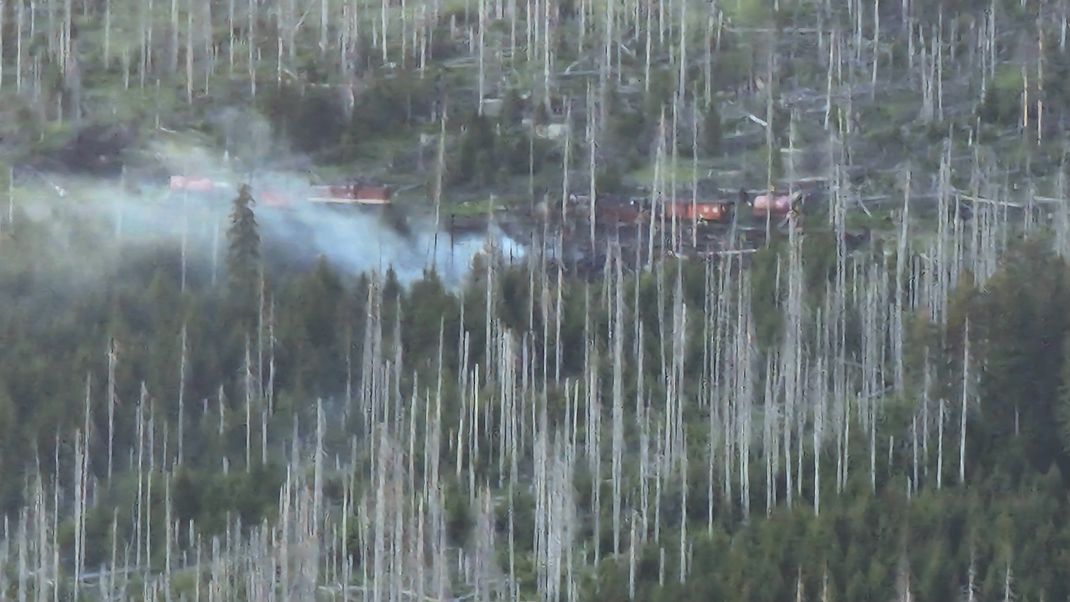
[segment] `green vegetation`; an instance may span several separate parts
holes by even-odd
[[[655,2],[189,2],[0,0],[0,515],[0,600],[409,599],[730,602],[939,600],[1053,602],[1070,598],[1070,231],[1065,158],[1070,89],[1063,6],[1050,2],[968,0],[855,3],[750,0]],[[584,215],[557,223],[562,191],[635,194],[640,185],[687,198],[696,178],[700,197],[723,199],[727,189],[806,189],[802,218],[761,221],[742,203],[732,223],[672,233],[601,223],[593,241]],[[270,215],[253,198],[263,181],[275,177],[306,180],[379,179],[401,189],[388,220],[339,215],[298,206]],[[164,189],[167,175],[219,168],[253,184],[231,183],[229,224],[200,223]],[[494,230],[489,241],[421,230],[440,175],[443,224],[477,222],[490,212],[564,248],[523,248]]]
[[[717,483],[710,500],[705,460],[707,411],[700,403],[705,338],[689,335],[684,346],[686,411],[697,428],[688,427],[689,467],[684,481],[667,481],[659,496],[661,541],[636,541],[636,599],[791,599],[801,587],[804,598],[880,599],[906,587],[920,599],[947,599],[971,582],[983,598],[1002,592],[1008,570],[1018,599],[1060,599],[1067,594],[1066,551],[1070,535],[1059,519],[1070,507],[1064,475],[1070,468],[1069,356],[1062,351],[1070,326],[1060,309],[1070,302],[1070,269],[1040,237],[1014,245],[982,290],[965,278],[953,293],[945,336],[922,315],[912,316],[907,351],[907,391],[919,391],[927,355],[933,372],[930,395],[957,399],[967,316],[970,330],[970,362],[977,367],[976,410],[970,410],[965,484],[958,483],[958,402],[950,403],[942,442],[930,431],[920,484],[912,481],[912,464],[921,452],[909,441],[920,414],[910,395],[888,399],[876,423],[876,491],[870,489],[869,441],[864,424],[851,420],[851,477],[837,494],[837,456],[821,454],[821,513],[814,512],[810,454],[805,455],[807,474],[793,508],[775,507],[768,517],[759,516],[764,479],[758,462],[751,465],[751,515]],[[115,272],[86,289],[44,288],[59,268],[32,269],[46,231],[26,220],[11,237],[0,239],[4,257],[0,327],[16,342],[0,351],[0,437],[4,445],[1,494],[9,511],[25,503],[23,483],[35,474],[32,452],[49,458],[59,450],[63,473],[70,473],[68,452],[55,446],[57,427],[66,439],[87,417],[68,402],[84,394],[85,374],[90,373],[95,456],[106,450],[107,359],[101,342],[112,336],[118,349],[115,448],[137,450],[138,392],[143,382],[148,395],[140,406],[155,416],[155,437],[176,442],[179,411],[184,414],[186,459],[168,480],[158,473],[150,494],[152,516],[162,516],[169,487],[174,518],[195,522],[201,534],[221,533],[238,517],[244,525],[277,520],[286,451],[272,444],[267,465],[259,463],[255,441],[286,439],[293,423],[316,424],[309,400],[319,398],[341,412],[347,392],[370,385],[367,374],[346,364],[377,344],[384,358],[402,353],[401,391],[436,379],[441,332],[443,381],[456,384],[463,367],[486,362],[486,267],[476,267],[462,296],[446,290],[432,273],[403,290],[394,280],[343,279],[323,260],[307,275],[269,268],[267,293],[274,305],[266,325],[223,318],[243,280],[214,290],[195,269],[182,295],[174,262],[128,257],[112,265]],[[644,380],[659,384],[661,350],[657,337],[677,322],[660,320],[658,282],[680,280],[687,323],[702,325],[706,295],[702,265],[683,262],[623,282],[626,314],[636,316],[647,345]],[[561,379],[584,379],[584,336],[606,346],[611,292],[569,277],[563,285],[562,340],[544,339],[563,351]],[[790,250],[783,239],[754,257],[748,270],[760,358],[774,358],[788,333],[782,273]],[[491,290],[492,320],[507,332],[542,337],[543,298],[530,288],[527,270],[501,266]],[[104,505],[87,514],[85,562],[107,562],[113,508],[119,508],[119,537],[133,537],[133,459],[123,450]],[[444,523],[449,546],[478,547],[483,502],[453,477],[454,451],[441,457],[445,490]],[[253,425],[254,455],[246,473],[246,333],[254,350],[269,326],[275,335],[272,381],[255,375],[255,387],[272,386],[270,396],[253,395],[254,417],[273,399],[266,433]],[[596,506],[586,468],[573,479],[582,547],[601,537],[603,552],[611,546],[608,481]],[[515,568],[526,592],[538,582],[522,574],[540,558],[530,533],[529,487],[517,481],[513,511]],[[835,278],[833,239],[813,234],[803,246],[805,287],[814,303]],[[619,600],[628,596],[628,547],[619,559],[605,559],[587,575],[584,600]],[[256,238],[253,219],[235,221],[229,272],[236,278],[247,260],[242,242]],[[499,439],[489,438],[473,469],[479,482],[498,482]],[[462,391],[449,383],[442,401],[443,428],[461,428]],[[353,413],[327,427],[328,449],[345,450],[346,434],[364,421]],[[510,526],[504,496],[491,505],[496,540],[507,541]],[[331,470],[324,486],[325,503],[340,505],[347,488]],[[679,583],[678,537],[686,519],[689,536],[687,579]],[[564,391],[550,385],[550,421],[565,425]],[[622,479],[633,484],[640,477],[633,450]],[[943,488],[935,487],[937,445],[943,445]],[[186,382],[179,382],[183,329],[187,337]],[[238,217],[254,208],[242,193],[235,202]],[[464,325],[469,351],[460,352],[456,332]],[[601,533],[593,530],[593,511],[602,506]],[[103,480],[104,462],[93,461],[89,470]],[[64,554],[73,546],[73,531],[64,532]],[[612,379],[608,356],[599,369]],[[230,475],[219,471],[222,458],[230,463]],[[625,395],[635,396],[633,371]],[[775,477],[783,496],[783,466]],[[176,405],[181,386],[188,405]]]
[[[227,272],[229,280],[229,293],[232,304],[237,308],[243,309],[234,315],[241,321],[242,329],[246,330],[251,327],[253,316],[249,314],[257,297],[257,287],[259,282],[258,267],[260,260],[260,239],[255,216],[252,206],[254,202],[249,185],[243,185],[233,203],[233,207],[230,217],[230,227],[228,231],[229,246],[227,258]]]

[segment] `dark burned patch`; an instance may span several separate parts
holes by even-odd
[[[98,176],[118,176],[122,169],[124,152],[136,142],[137,134],[134,127],[122,124],[94,124],[81,129],[70,141],[59,149],[37,158],[39,165],[44,168]]]
[[[382,218],[385,223],[392,228],[402,236],[410,240],[413,238],[413,232],[406,215],[407,214],[395,205],[391,204],[383,208]]]

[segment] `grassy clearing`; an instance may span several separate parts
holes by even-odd
[[[443,215],[453,217],[469,217],[485,215],[490,211],[495,213],[509,210],[515,207],[519,201],[511,197],[504,198],[495,196],[494,198],[486,198],[466,200],[458,202],[444,202],[441,209]]]
[[[696,173],[700,181],[706,178],[710,171],[714,166],[712,161],[705,159],[699,159],[697,166],[697,173],[690,158],[681,157],[677,159],[675,167],[671,161],[665,161],[660,169],[660,175],[668,186],[675,174],[677,188],[686,188],[690,186]],[[642,186],[651,186],[655,176],[655,165],[651,162],[627,174],[629,179]]]

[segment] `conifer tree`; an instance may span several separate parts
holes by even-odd
[[[228,281],[228,298],[238,319],[252,319],[256,297],[260,251],[260,238],[254,211],[252,206],[255,202],[249,186],[245,184],[240,187],[239,194],[233,201],[228,232],[229,249],[227,259]]]
[[[720,148],[722,139],[722,120],[715,103],[711,101],[708,105],[703,120],[704,130],[703,145],[706,153],[712,155],[720,152]]]
[[[1064,360],[1062,376],[1062,384],[1055,411],[1059,432],[1058,430],[1063,450],[1066,454],[1070,455],[1070,354],[1066,354],[1070,349],[1070,337],[1066,338],[1063,344]]]

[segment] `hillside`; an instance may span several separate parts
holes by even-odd
[[[1052,601],[1069,599],[1070,358],[1063,352],[1070,329],[1070,207],[1066,201],[1067,3],[1051,0],[828,2],[817,0],[512,1],[221,0],[0,0],[0,598],[15,600],[987,600]],[[337,201],[332,190],[389,189],[381,207]]]

